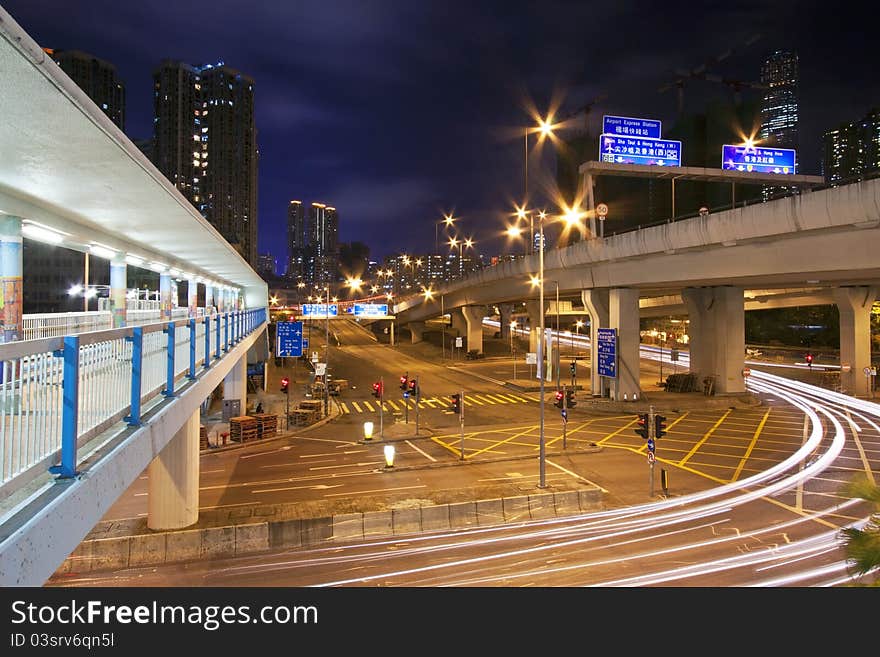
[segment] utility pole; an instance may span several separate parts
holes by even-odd
[[[419,378],[420,377],[416,376],[415,381],[416,381],[415,398],[415,410],[416,414],[415,423],[415,436],[418,437],[419,429],[420,408],[419,410],[420,392]]]
[[[380,438],[384,438],[384,377],[380,377],[379,401],[380,411]]]
[[[567,431],[567,388],[564,384],[562,389],[563,393],[563,405],[561,413],[562,414],[563,432],[563,449],[566,449]]]
[[[460,403],[459,415],[460,425],[460,460],[465,460],[464,447],[464,401],[465,399],[463,390],[460,390]]]
[[[647,442],[648,460],[650,472],[649,476],[650,480],[650,497],[653,498],[654,494],[654,476],[655,454],[655,444],[654,409],[653,405],[649,406],[648,421],[648,437]]]

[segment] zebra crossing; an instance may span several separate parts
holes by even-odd
[[[522,403],[527,403],[536,401],[527,397],[510,393],[464,393],[464,406],[479,406]],[[351,400],[337,402],[343,414],[370,413],[378,413],[380,409],[378,400]],[[444,409],[451,408],[451,397],[442,398],[434,397],[419,400],[419,409]],[[403,399],[392,400],[387,398],[384,402],[384,412],[402,412],[406,410]],[[408,408],[413,411],[416,405],[407,399]]]

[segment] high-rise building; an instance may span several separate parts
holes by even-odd
[[[276,275],[276,261],[272,253],[262,253],[258,255],[256,271],[265,278],[274,278]]]
[[[798,54],[788,51],[779,50],[774,52],[763,61],[761,68],[760,83],[765,86],[761,107],[761,128],[759,134],[762,146],[797,149],[799,144],[798,127],[798,85],[799,73]],[[795,192],[796,188],[773,186],[764,186],[761,194],[766,199],[778,194]]]
[[[116,67],[106,61],[84,52],[76,50],[66,50],[43,48],[59,66],[120,129],[125,131],[125,86],[118,77]]]
[[[309,254],[308,226],[305,217],[302,201],[298,200],[291,200],[288,207],[287,220],[287,235],[288,261],[286,277],[294,282],[302,279],[304,275],[304,267]]]
[[[309,233],[310,250],[307,276],[314,285],[333,285],[337,282],[338,276],[339,245],[338,238],[338,216],[335,208],[322,203],[313,202],[310,208],[308,229]]]
[[[826,181],[833,184],[845,181],[859,180],[866,176],[880,171],[880,108],[872,108],[861,120],[842,124],[836,128],[826,131],[823,136],[823,153],[822,172]]]
[[[257,231],[257,154],[254,114],[254,79],[220,62],[215,65],[195,66],[165,59],[154,72],[154,118],[153,161],[156,166],[221,234],[253,267],[256,263]]]

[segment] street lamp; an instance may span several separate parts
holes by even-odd
[[[444,224],[447,228],[453,226],[454,222],[457,218],[451,214],[445,215],[443,219],[435,222],[435,253],[439,253],[439,242],[438,229],[441,224]]]
[[[470,238],[462,240],[455,237],[451,237],[449,243],[451,248],[458,246],[459,252],[458,265],[459,263],[459,278],[463,278],[463,248],[470,248],[474,245],[474,241]]]
[[[538,133],[538,143],[551,136],[557,125],[552,123],[552,114],[545,119],[538,117],[538,121],[536,126],[525,129],[524,134],[524,204],[528,202],[529,195],[528,182],[528,161],[529,157],[528,140],[529,134],[533,132]],[[530,226],[530,245],[529,253],[534,254],[534,227],[532,223]],[[524,214],[520,214],[520,218],[524,218]]]
[[[539,273],[538,277],[539,287],[539,338],[537,348],[537,364],[540,381],[539,445],[539,488],[546,488],[546,457],[544,427],[545,405],[545,380],[543,356],[543,347],[545,326],[544,311],[544,224],[545,212],[540,212],[539,217],[539,233],[540,237],[539,260]]]

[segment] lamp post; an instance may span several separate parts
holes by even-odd
[[[542,344],[544,340],[545,321],[544,316],[544,215],[543,211],[539,216],[539,276],[540,280],[539,297],[539,319],[540,337],[538,344],[537,356],[540,379],[539,450],[539,488],[546,488],[546,463],[544,427],[545,403],[545,381]]]
[[[446,228],[452,226],[457,218],[450,213],[449,215],[444,215],[443,219],[435,222],[435,253],[439,253],[439,240],[438,229],[441,224],[445,224]]]

